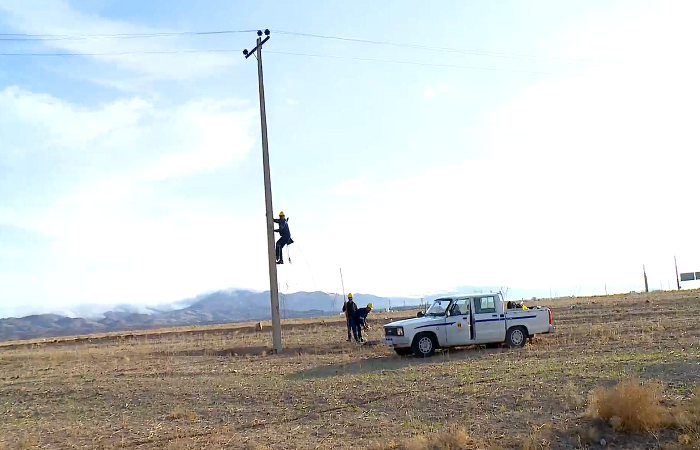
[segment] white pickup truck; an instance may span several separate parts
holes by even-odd
[[[505,302],[500,293],[484,293],[437,298],[423,316],[384,324],[384,343],[401,356],[406,356],[412,353],[420,357],[431,357],[437,349],[478,344],[499,344],[505,342],[511,347],[523,347],[527,339],[534,335],[554,332],[551,310],[547,308],[537,307],[525,309],[516,306],[515,302]]]

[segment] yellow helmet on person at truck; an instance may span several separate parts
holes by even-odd
[[[280,217],[284,217],[285,215],[283,211],[280,211],[279,215]]]
[[[367,308],[371,310],[372,308],[373,310],[373,305],[372,303],[368,303],[367,306]]]
[[[348,299],[352,299],[353,298],[353,294],[351,293],[348,294]]]

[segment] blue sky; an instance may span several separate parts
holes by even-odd
[[[414,1],[357,2],[248,2],[0,0],[0,33],[87,35],[262,29],[274,30],[263,55],[275,212],[286,211],[296,244],[290,250],[293,263],[280,268],[282,290],[340,290],[338,270],[342,266],[347,291],[413,296],[450,286],[487,284],[575,292],[602,293],[605,283],[613,290],[641,289],[641,266],[645,263],[653,288],[674,280],[673,255],[678,255],[680,271],[700,270],[696,232],[699,220],[693,202],[697,185],[699,101],[696,16],[699,7],[693,2],[612,1],[456,2],[433,4]],[[103,38],[0,42],[0,53],[114,53],[136,51],[232,49],[226,52],[97,56],[0,56],[0,301],[4,308],[49,309],[69,304],[171,301],[231,285],[265,290],[268,284],[256,64],[240,52],[255,45],[255,33],[116,39]],[[287,35],[284,31],[463,49],[475,52],[449,52]],[[305,57],[288,52],[338,57]]]

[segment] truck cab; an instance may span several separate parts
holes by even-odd
[[[482,344],[499,344],[505,342],[511,347],[523,347],[528,339],[536,334],[553,332],[551,309],[539,307],[531,308],[523,307],[514,307],[514,302],[505,302],[500,293],[485,293],[454,296],[435,299],[423,316],[384,324],[384,342],[398,354],[404,356],[412,353],[420,357],[428,357],[433,355],[436,349]]]

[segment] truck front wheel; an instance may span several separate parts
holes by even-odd
[[[508,330],[507,334],[506,339],[507,344],[512,348],[522,348],[526,343],[527,338],[528,334],[527,330],[523,327],[513,327]]]
[[[420,333],[414,337],[411,348],[414,355],[423,358],[430,357],[434,355],[437,345],[437,340],[434,334],[430,333]]]

